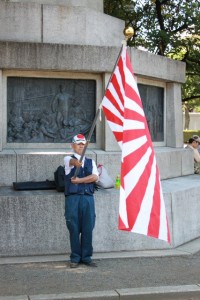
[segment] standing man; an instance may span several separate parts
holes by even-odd
[[[56,122],[59,129],[63,128],[64,123],[65,124],[67,125],[69,121],[69,108],[73,99],[72,95],[66,93],[64,88],[61,84],[59,87],[59,89],[60,89],[58,94],[56,94],[53,100],[52,105],[52,111],[56,113]]]
[[[65,172],[65,215],[67,227],[69,231],[71,251],[70,260],[71,260],[70,267],[75,268],[79,266],[79,262],[89,266],[96,267],[96,265],[91,259],[93,251],[92,242],[92,233],[95,223],[95,209],[93,193],[94,193],[94,184],[98,179],[98,172],[97,167],[94,161],[84,156],[81,164],[79,161],[86,142],[85,135],[79,134],[74,136],[71,144],[74,154],[73,156],[67,156],[64,158]],[[80,168],[76,178],[74,176],[76,168]]]

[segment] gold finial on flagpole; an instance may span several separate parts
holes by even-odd
[[[127,40],[133,37],[134,33],[134,29],[130,26],[126,27],[125,27],[123,31],[126,41]]]

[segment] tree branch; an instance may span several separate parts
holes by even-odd
[[[197,58],[197,60],[192,58],[188,56],[186,59],[188,62],[194,63],[198,65],[200,65],[200,62]]]
[[[183,98],[182,101],[183,102],[195,99],[199,99],[198,98],[200,99],[200,95],[193,95],[195,96],[186,97],[188,98]]]
[[[175,34],[176,33],[188,28],[188,23],[187,25],[186,19],[184,23],[184,24],[178,28],[174,30],[170,31]]]
[[[200,76],[200,72],[196,73],[192,72],[194,73],[189,72],[187,73],[186,71],[186,75],[189,76]]]
[[[163,5],[171,2],[168,0],[163,0],[162,2],[161,0],[161,5]]]
[[[162,14],[162,10],[161,9],[162,3],[158,0],[156,0],[156,9],[158,20],[160,27],[161,30],[165,31],[164,22]]]

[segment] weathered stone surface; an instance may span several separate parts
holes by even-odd
[[[28,5],[23,3],[16,3],[0,2],[0,40],[3,41],[36,42],[41,42],[41,7],[34,3],[29,3]]]
[[[200,220],[196,212],[200,210],[199,191],[200,186],[199,179],[199,175],[191,175],[162,181],[162,185],[172,239],[171,246],[163,241],[137,234],[119,231],[118,227],[119,191],[114,189],[100,190],[95,193],[96,216],[96,224],[94,232],[94,252],[124,251],[152,249],[163,249],[172,247],[176,247],[193,239],[199,237],[200,227]],[[14,256],[33,255],[70,253],[68,232],[65,224],[64,213],[64,195],[55,191],[14,191],[9,188],[0,188],[0,216],[1,220],[0,239],[0,250],[1,256]]]
[[[17,165],[17,160],[16,153],[12,150],[7,150],[3,152],[0,152],[0,186],[11,186],[13,181],[14,183],[17,179],[16,175]]]
[[[147,300],[145,299],[152,300],[190,300],[188,299],[194,300],[198,300],[200,296],[200,287],[197,285],[184,285],[180,286],[168,286],[152,287],[125,289],[120,289],[116,290],[119,294],[120,295],[120,299],[129,300]]]
[[[103,12],[103,1],[101,0],[9,0],[9,2],[14,2],[29,3],[48,4],[52,5],[56,5],[73,6],[71,7],[76,6],[85,7],[96,10],[102,12]],[[0,2],[5,2],[8,0],[0,0]]]
[[[124,21],[123,21],[100,12],[81,7],[49,6],[45,5],[43,9],[43,42],[48,43],[72,44],[81,45],[115,46],[118,46],[123,38]]]
[[[0,177],[0,186],[11,186],[14,181],[20,182],[29,181],[37,181],[54,180],[54,173],[58,166],[63,164],[63,160],[64,156],[73,154],[70,149],[62,150],[39,150],[35,149],[29,150],[18,149],[14,151],[8,150],[0,151],[0,164],[1,168]],[[179,149],[166,147],[156,147],[155,150],[157,162],[160,172],[161,179],[166,179],[188,175],[193,174],[193,152],[182,148]],[[121,163],[121,151],[110,152],[94,149],[87,149],[87,157],[94,159],[97,164],[103,164],[108,171],[114,181],[116,177],[120,173]]]
[[[30,181],[37,181],[54,180],[54,173],[58,166],[60,165],[64,165],[64,156],[68,155],[72,155],[72,151],[70,154],[70,150],[67,152],[60,152],[60,155],[55,152],[44,152],[41,154],[36,151],[35,151],[31,153],[31,152],[27,155],[25,151],[21,150],[22,151],[18,150],[17,153],[17,162],[18,166],[20,166],[17,170],[17,181],[19,182]],[[96,155],[88,150],[88,154],[87,157],[93,158],[96,162]]]
[[[74,45],[53,44],[47,43],[26,43],[4,42],[0,42],[0,68],[5,69],[42,70],[76,71],[91,72],[112,72],[115,63],[121,47],[110,47]],[[131,49],[131,55],[135,73],[142,76],[150,76],[150,78],[159,79],[166,81],[175,81],[181,83],[185,82],[185,64],[181,62],[172,60],[152,54],[134,49]],[[159,63],[159,69],[154,67]],[[148,69],[146,66],[148,61]]]
[[[172,147],[182,147],[183,143],[183,135],[182,131],[183,125],[182,110],[181,89],[181,88],[180,84],[174,83],[167,83],[166,96],[166,142],[167,146]]]
[[[120,45],[121,40],[123,37],[124,21],[110,16],[103,13],[103,1],[68,1],[49,1],[31,1],[23,1],[9,1],[9,3],[5,1],[0,1],[0,40],[4,41],[35,42],[42,42],[68,44],[91,45],[107,46]]]

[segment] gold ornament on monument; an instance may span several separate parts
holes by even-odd
[[[130,26],[128,27],[126,27],[123,32],[126,39],[131,39],[129,38],[133,37],[134,33],[134,29]]]

